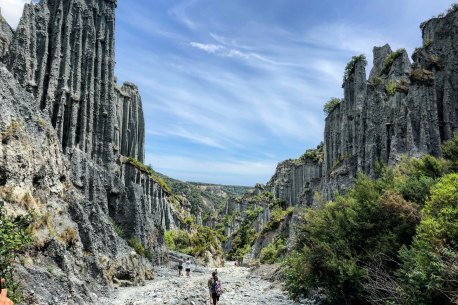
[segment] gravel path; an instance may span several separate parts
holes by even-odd
[[[168,267],[161,266],[156,268],[156,276],[154,280],[147,282],[145,286],[139,287],[133,287],[119,288],[112,294],[111,299],[100,300],[100,304],[109,305],[210,305],[207,281],[211,273],[211,269],[198,267],[191,271],[191,278],[181,277],[179,278],[176,271]],[[288,299],[287,294],[269,282],[258,277],[251,277],[248,268],[240,267],[226,267],[218,269],[218,276],[223,285],[224,293],[220,300],[219,305],[291,305],[299,304]]]

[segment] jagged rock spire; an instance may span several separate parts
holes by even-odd
[[[37,4],[26,4],[11,46],[8,66],[20,83],[28,88],[35,96],[42,109],[48,112],[65,151],[75,147],[105,163],[112,159],[112,141],[115,112],[114,102],[114,36],[116,0],[45,0]]]

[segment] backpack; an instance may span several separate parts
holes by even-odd
[[[223,293],[223,288],[220,281],[218,281],[220,280],[216,281],[215,286],[215,291],[218,296],[221,296]]]

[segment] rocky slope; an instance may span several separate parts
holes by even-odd
[[[286,205],[299,207],[315,206],[319,203],[333,198],[336,193],[341,193],[348,189],[359,172],[373,176],[378,162],[394,164],[404,155],[416,157],[424,154],[441,155],[441,143],[451,138],[458,129],[458,10],[455,5],[445,16],[433,18],[421,25],[423,46],[415,50],[411,62],[405,50],[392,51],[389,45],[374,48],[374,63],[367,80],[365,56],[355,56],[346,68],[343,85],[344,97],[330,112],[326,117],[323,146],[307,151],[300,159],[283,161],[278,165],[275,173],[264,189]],[[260,251],[255,245],[259,244],[265,236],[261,235],[251,242],[253,246],[246,258],[252,257],[259,258]],[[244,219],[251,209],[245,205],[235,205],[240,219]],[[227,225],[226,233],[230,236],[240,228],[241,220]],[[265,204],[258,215],[270,214],[269,204]],[[289,234],[289,242],[293,242],[293,235]],[[297,218],[293,214],[292,223]],[[251,225],[257,227],[255,220]],[[269,217],[262,222],[268,223]],[[226,214],[231,215],[231,212],[226,210]]]

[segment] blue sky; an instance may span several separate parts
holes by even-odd
[[[265,183],[270,179],[279,161],[300,156],[305,150],[316,146],[323,139],[324,121],[322,106],[329,98],[342,96],[341,84],[344,67],[352,56],[363,53],[372,61],[372,47],[389,43],[393,49],[404,47],[410,52],[422,43],[419,23],[447,9],[454,1],[436,0],[394,0],[348,1],[324,0],[318,1],[290,0],[118,0],[116,44],[116,72],[119,82],[127,80],[138,84],[142,95],[146,124],[146,163],[150,163],[156,170],[182,180],[251,186],[258,182]],[[14,27],[24,0],[0,0],[3,15]]]

